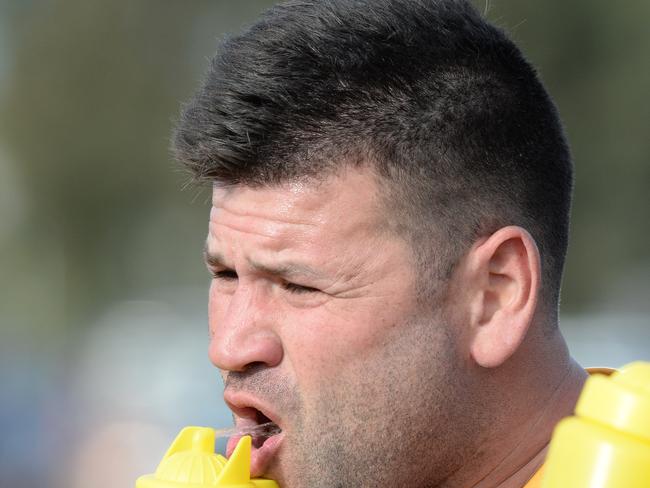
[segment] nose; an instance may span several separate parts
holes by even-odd
[[[271,367],[276,366],[281,362],[283,355],[282,343],[275,331],[273,322],[275,315],[272,302],[268,300],[251,285],[238,284],[236,290],[230,295],[219,294],[211,286],[209,302],[209,324],[211,335],[209,354],[210,360],[215,366],[224,371],[244,371],[253,365]]]

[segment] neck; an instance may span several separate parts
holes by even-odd
[[[505,488],[521,488],[543,464],[550,439],[554,428],[559,420],[572,414],[587,374],[569,355],[563,340],[560,335],[563,354],[559,355],[557,349],[548,357],[541,361],[524,376],[521,384],[510,384],[508,390],[502,392],[505,401],[501,408],[502,416],[493,424],[492,429],[486,437],[487,441],[478,446],[474,460],[469,462],[460,470],[447,480],[444,487]],[[521,368],[515,360],[514,368]]]
[[[511,443],[512,448],[507,454],[485,477],[475,484],[475,488],[522,488],[542,465],[544,461],[553,430],[558,422],[563,418],[572,414],[579,395],[587,375],[585,371],[574,361],[570,359],[566,367],[565,373],[546,402],[539,405],[535,413],[530,416],[530,422],[524,422],[520,429],[516,429],[517,442]]]

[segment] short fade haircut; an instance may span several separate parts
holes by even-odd
[[[272,185],[300,178],[325,178],[347,165],[370,165],[378,176],[391,227],[410,240],[418,266],[428,271],[422,290],[449,277],[459,259],[477,239],[510,224],[526,228],[536,241],[542,256],[542,300],[556,314],[567,243],[573,174],[571,157],[556,108],[533,69],[507,35],[484,19],[467,0],[294,0],[272,7],[248,30],[223,42],[198,93],[183,109],[172,143],[178,159],[198,178],[227,185]]]

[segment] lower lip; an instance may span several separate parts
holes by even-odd
[[[250,474],[251,478],[262,476],[267,472],[273,458],[277,455],[284,436],[280,433],[265,440],[262,446],[258,448],[253,446],[251,450],[251,459]],[[226,452],[228,459],[242,436],[232,436],[227,443]]]

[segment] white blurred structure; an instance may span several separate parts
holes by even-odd
[[[89,330],[78,350],[73,391],[75,397],[75,442],[67,452],[63,452],[63,469],[55,475],[58,488],[109,488],[134,486],[134,480],[140,475],[154,471],[163,454],[182,426],[193,424],[219,427],[233,424],[231,416],[221,399],[222,385],[218,372],[207,360],[207,325],[201,314],[183,317],[167,303],[159,302],[135,301],[116,304]]]
[[[636,360],[650,361],[650,317],[639,314],[610,314],[588,315],[563,318],[561,328],[568,343],[573,356],[583,367],[592,367],[603,366],[616,368]]]

